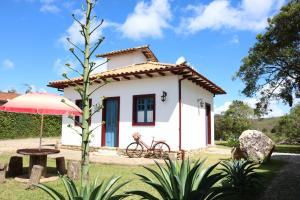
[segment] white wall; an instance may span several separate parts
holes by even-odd
[[[213,101],[213,94],[188,80],[184,80],[182,83],[182,149],[185,150],[192,149],[196,149],[206,147],[207,141],[206,128],[205,113],[206,115],[205,108],[205,103],[209,103],[211,106],[211,122],[212,126],[211,129],[212,134],[211,138],[212,140],[212,144],[214,144],[214,122],[213,117],[214,119],[213,108],[214,108]],[[202,108],[199,106],[198,99],[203,99],[204,105]]]
[[[153,135],[157,139],[164,139],[171,146],[171,150],[178,150],[179,145],[178,108],[178,80],[177,76],[168,76],[164,77],[160,77],[137,80],[131,80],[119,82],[114,82],[110,83],[96,92],[93,96],[93,104],[99,103],[102,96],[109,97],[113,97],[120,96],[120,131],[119,148],[126,148],[129,143],[134,142],[131,135],[135,132],[140,132],[145,140],[150,143]],[[155,126],[132,126],[132,105],[133,95],[150,94],[154,93],[156,94],[156,122]],[[81,145],[80,137],[74,131],[66,126],[73,121],[64,116],[63,120],[62,135],[62,144],[67,145]],[[101,147],[101,127],[94,130],[91,146],[97,147]],[[80,97],[72,88],[65,88],[65,96],[71,100],[74,101]],[[92,120],[91,129],[96,127],[102,122],[102,110],[99,113],[95,114]],[[164,103],[159,99],[162,94],[162,90],[167,92],[167,99]]]
[[[132,52],[124,54],[116,55],[115,55],[108,58],[110,59],[107,64],[107,69],[109,70],[119,68],[130,65],[139,63],[143,63],[147,61],[147,59],[144,54],[140,51],[134,51],[136,52]]]

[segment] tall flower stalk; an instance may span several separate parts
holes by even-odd
[[[76,69],[70,64],[66,64],[66,66],[81,77],[82,81],[78,82],[73,79],[69,78],[65,72],[63,75],[66,79],[70,81],[75,87],[75,91],[79,93],[82,101],[82,122],[75,121],[83,131],[79,132],[72,127],[70,124],[69,127],[76,131],[80,135],[82,140],[81,149],[81,191],[85,190],[85,189],[89,190],[89,159],[90,145],[89,147],[91,133],[94,129],[90,131],[89,122],[91,117],[102,108],[102,105],[90,105],[89,100],[94,92],[104,86],[107,82],[102,80],[100,85],[91,91],[89,86],[97,79],[98,84],[101,77],[97,77],[92,80],[90,77],[91,73],[96,69],[102,66],[105,62],[97,65],[96,63],[91,60],[91,58],[104,39],[104,37],[99,38],[93,45],[91,42],[91,38],[97,29],[103,24],[103,19],[99,23],[92,27],[92,23],[96,18],[96,16],[92,16],[94,7],[95,7],[97,0],[85,0],[85,6],[82,6],[84,13],[84,17],[82,21],[76,18],[75,14],[72,14],[73,19],[79,24],[80,29],[80,33],[84,39],[84,43],[83,47],[74,43],[69,37],[67,40],[70,44],[72,46],[69,50],[74,56],[80,64],[81,70]]]

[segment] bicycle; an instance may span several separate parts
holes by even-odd
[[[153,154],[155,158],[164,159],[168,157],[170,152],[170,148],[168,144],[165,143],[165,141],[155,141],[153,137],[151,145],[149,146],[143,141],[141,140],[141,136],[139,133],[135,133],[131,136],[134,138],[135,142],[133,142],[127,146],[126,150],[126,154],[131,158],[140,158],[142,155],[144,151],[144,148],[146,148],[147,153],[151,153]]]

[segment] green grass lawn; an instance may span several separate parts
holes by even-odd
[[[275,150],[275,152],[290,153],[296,153],[300,154],[300,145],[287,145],[281,144],[283,145],[276,145]]]
[[[131,182],[123,188],[120,192],[125,191],[136,189],[142,189],[150,191],[152,190],[152,194],[157,194],[150,187],[140,182],[134,174],[137,173],[141,173],[145,175],[150,175],[143,167],[139,166],[126,166],[114,165],[92,164],[91,167],[91,179],[97,178],[97,175],[100,179],[109,177],[115,175],[122,176],[122,181],[132,180]],[[26,186],[25,184],[17,182],[13,179],[8,179],[6,183],[0,185],[0,200],[19,200],[23,199],[38,200],[50,199],[45,193],[38,189],[32,190],[25,190]],[[284,164],[284,163],[277,161],[273,161],[266,165],[262,165],[259,170],[259,173],[263,174],[264,178],[262,183],[266,186],[269,182]],[[206,167],[222,160],[230,158],[226,155],[206,154],[202,153],[192,159],[203,158],[207,158]],[[57,181],[46,184],[62,192],[64,192],[64,189],[60,181]],[[8,162],[10,155],[0,155],[0,162]],[[56,166],[54,160],[49,159],[48,165],[52,167]],[[24,156],[24,166],[28,166],[28,159]],[[131,197],[127,199],[140,199],[137,197]]]

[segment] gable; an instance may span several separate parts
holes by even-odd
[[[136,51],[132,52],[124,54],[120,54],[112,56],[107,57],[109,60],[107,64],[107,70],[111,70],[134,64],[143,63],[147,62],[147,59],[145,55],[140,51]]]

